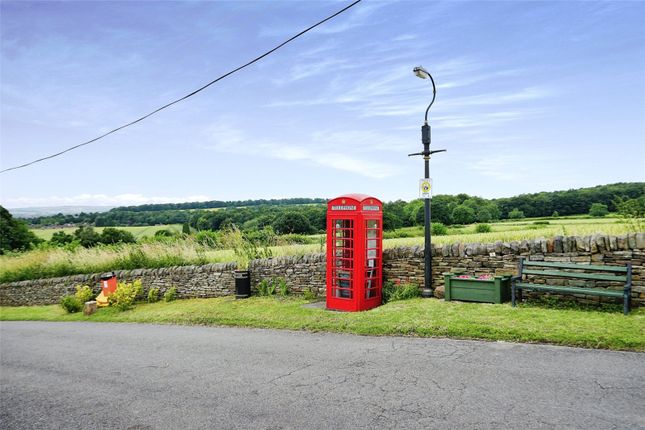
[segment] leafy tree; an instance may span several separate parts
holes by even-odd
[[[86,247],[91,247],[95,246],[101,242],[101,236],[91,227],[86,226],[82,226],[77,229],[74,233],[75,238],[79,240],[81,246]]]
[[[312,228],[308,218],[298,212],[287,212],[280,215],[273,224],[273,229],[280,234],[289,234],[293,233],[300,234],[307,234],[311,232]]]
[[[603,217],[607,215],[609,213],[607,205],[600,203],[593,203],[589,211],[589,215],[593,217]]]
[[[392,231],[397,229],[403,227],[403,220],[394,213],[390,212],[385,212],[384,210],[383,217],[383,229],[387,231]]]
[[[492,216],[489,210],[485,207],[478,211],[477,214],[477,221],[485,223],[491,221],[492,217]]]
[[[525,218],[525,213],[517,208],[515,208],[511,211],[510,211],[508,215],[509,219],[520,219]]]
[[[182,233],[188,235],[191,233],[190,226],[188,222],[184,222],[182,226]]]
[[[33,246],[43,241],[30,231],[25,222],[13,218],[13,217],[4,207],[0,206],[0,254],[3,254],[7,251],[21,251],[30,249]]]
[[[132,233],[122,229],[118,229],[111,227],[106,227],[102,232],[100,236],[100,242],[104,244],[129,243],[135,243],[136,240]]]
[[[453,210],[452,214],[452,218],[455,223],[462,224],[470,224],[476,221],[476,217],[475,210],[467,205],[460,204]]]

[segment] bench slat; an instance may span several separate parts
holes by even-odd
[[[538,266],[558,268],[578,269],[585,270],[593,270],[613,272],[620,273],[627,273],[627,268],[622,266],[589,265],[584,264],[551,262],[535,261],[524,260],[523,263],[524,266]]]
[[[524,274],[536,275],[545,276],[552,276],[574,278],[582,279],[599,280],[607,281],[626,282],[628,277],[624,276],[606,274],[598,274],[578,273],[562,271],[550,270],[542,270],[526,269],[521,272]]]
[[[541,284],[523,283],[516,283],[515,286],[521,289],[548,291],[576,294],[585,294],[610,297],[623,297],[623,291],[596,289],[561,286],[554,286]]]

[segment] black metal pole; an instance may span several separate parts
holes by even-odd
[[[421,294],[425,299],[433,296],[432,287],[432,255],[431,232],[431,203],[429,198],[425,198],[424,203],[425,247],[424,245],[424,287]],[[429,179],[430,177],[429,170],[431,130],[426,121],[422,128],[422,135],[424,166],[424,178]]]

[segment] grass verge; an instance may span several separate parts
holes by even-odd
[[[333,312],[314,308],[304,308],[305,300],[295,298],[283,299],[253,297],[245,300],[227,298],[180,300],[168,303],[139,304],[132,310],[120,312],[112,308],[101,309],[93,315],[67,314],[59,305],[24,307],[0,307],[0,320],[90,321],[101,322],[127,322],[196,325],[214,325],[349,333],[363,335],[392,335],[497,340],[532,343],[544,343],[602,349],[645,351],[645,308],[637,309],[625,317],[617,307],[594,309],[574,307],[554,309],[538,304],[525,304],[513,309],[510,304],[496,305],[440,301],[435,299],[416,299],[389,303],[370,311],[354,313]]]

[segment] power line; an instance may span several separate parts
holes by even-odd
[[[142,121],[151,116],[173,105],[191,97],[219,81],[251,65],[274,52],[302,35],[341,14],[363,0],[357,0],[335,13],[300,32],[268,51],[243,65],[236,68],[215,79],[192,92],[180,98],[168,103],[141,117],[135,120],[125,124],[95,138],[71,147],[59,152],[24,164],[1,170],[0,174],[13,170],[23,168],[36,163],[51,159],[78,148],[92,143],[118,131]]]

